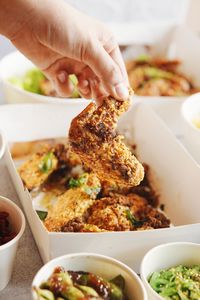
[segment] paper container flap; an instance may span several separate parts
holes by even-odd
[[[183,224],[195,222],[199,222],[198,212],[200,208],[200,203],[196,196],[200,192],[200,188],[199,184],[200,180],[200,168],[198,165],[160,119],[147,105],[138,104],[136,108],[128,112],[128,114],[123,116],[120,122],[119,126],[122,132],[128,132],[129,138],[131,140],[137,145],[137,150],[140,160],[149,164],[152,172],[152,178],[153,184],[161,195],[160,202],[165,204],[166,213],[170,216],[173,224]],[[193,210],[195,206],[198,210]]]
[[[84,109],[87,104],[87,101],[86,104],[71,106],[68,111],[68,104],[61,104],[57,105],[51,104],[51,106],[47,104],[25,104],[21,105],[17,104],[11,105],[2,105],[0,108],[0,128],[5,134],[8,140],[13,142],[16,141],[25,141],[56,137],[62,136],[66,136],[68,131],[71,119],[73,118]]]
[[[194,224],[189,226],[180,226],[175,228],[171,228],[152,230],[129,232],[116,232],[93,234],[95,233],[86,233],[83,238],[82,233],[74,233],[61,234],[49,233],[51,253],[52,257],[57,257],[63,254],[62,249],[67,246],[67,253],[74,253],[76,248],[80,251],[92,252],[111,256],[120,260],[133,268],[137,271],[139,271],[140,263],[143,257],[148,250],[157,245],[168,242],[166,241],[174,242],[186,240],[187,235],[187,241],[193,241],[197,239],[200,228],[199,224]]]
[[[181,65],[180,65],[179,69],[186,77],[191,78],[194,83],[198,86],[200,85],[200,55],[199,57],[200,49],[200,40],[198,35],[194,32],[184,26],[179,26],[170,31],[166,32],[166,34],[156,41],[153,48],[151,52],[153,56],[166,57],[169,59],[177,59],[181,61]]]

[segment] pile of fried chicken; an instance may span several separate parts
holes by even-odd
[[[82,232],[127,231],[169,227],[170,221],[164,214],[157,209],[158,203],[158,197],[153,190],[148,179],[149,169],[145,165],[146,174],[144,179],[144,168],[124,142],[122,137],[116,133],[117,121],[120,115],[128,109],[130,101],[121,101],[108,97],[98,108],[95,103],[91,103],[87,108],[72,121],[69,133],[69,141],[65,144],[57,144],[45,147],[28,159],[19,169],[20,175],[26,187],[35,195],[42,192],[49,198],[53,197],[54,201],[48,203],[48,215],[43,221],[48,231]]]

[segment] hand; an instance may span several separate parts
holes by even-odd
[[[128,96],[128,80],[126,70],[117,43],[112,34],[103,24],[85,15],[66,4],[61,0],[12,0],[12,4],[6,0],[0,0],[1,9],[0,16],[0,32],[7,36],[17,48],[45,73],[45,74],[54,84],[58,93],[62,96],[70,96],[73,90],[73,86],[68,77],[69,74],[75,74],[79,80],[78,87],[79,91],[83,97],[99,99],[107,95],[111,95],[115,98],[125,100]]]

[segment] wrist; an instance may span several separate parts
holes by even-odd
[[[9,1],[5,0],[0,0],[0,34],[1,34],[7,37],[8,39],[12,40],[17,36],[18,32],[25,31],[27,24],[29,23],[34,11],[37,4],[37,0],[13,0]]]

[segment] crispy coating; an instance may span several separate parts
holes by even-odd
[[[65,193],[58,197],[57,202],[49,209],[48,216],[44,222],[47,230],[52,231],[61,231],[61,227],[66,223],[73,219],[78,217],[82,217],[90,206],[92,205],[96,195],[94,195],[94,189],[93,192],[93,198],[88,192],[88,188],[96,187],[100,187],[100,183],[98,179],[95,174],[89,174],[86,184],[80,187],[67,190]],[[98,189],[96,189],[96,193],[98,193]]]
[[[80,157],[85,166],[89,167],[95,173],[96,173],[101,180],[110,180],[125,186],[137,186],[144,177],[144,171],[143,167],[123,142],[123,137],[116,134],[115,130],[117,125],[117,121],[120,115],[128,109],[130,101],[119,101],[110,97],[105,99],[103,103],[100,107],[96,107],[95,103],[92,103],[72,121],[69,133],[69,138],[73,151],[77,153]]]
[[[73,167],[79,165],[81,165],[81,161],[78,155],[74,152],[73,152],[68,143],[66,144],[60,143],[55,146],[54,153],[58,159],[59,160],[59,164],[64,164],[68,166],[69,167]]]
[[[110,231],[128,231],[133,229],[132,225],[127,217],[126,212],[128,209],[134,214],[140,210],[144,210],[147,204],[145,199],[137,195],[131,195],[125,196],[116,194],[112,197],[108,197],[97,200],[94,203],[90,208],[88,214],[89,216],[86,222],[95,225],[102,229]]]
[[[27,190],[31,190],[34,188],[38,187],[45,182],[45,181],[53,171],[57,168],[58,162],[58,160],[55,155],[52,155],[52,157],[51,162],[52,160],[51,167],[47,171],[43,172],[40,167],[44,160],[46,155],[47,155],[48,151],[44,153],[37,153],[32,155],[31,158],[21,165],[18,170],[22,180],[27,188],[29,189]]]
[[[79,188],[75,189],[71,189],[67,191],[59,197],[56,203],[53,207],[53,208],[49,210],[48,215],[48,217],[46,218],[44,223],[48,231],[61,231],[61,227],[67,222],[74,218],[82,216],[91,205],[92,204],[94,200],[91,199],[84,191]]]
[[[18,170],[21,177],[26,187],[31,190],[44,184],[49,184],[54,180],[56,185],[59,182],[54,179],[59,178],[58,174],[63,175],[63,179],[65,179],[65,175],[64,172],[68,171],[75,166],[80,165],[81,161],[77,154],[71,151],[71,148],[66,144],[60,143],[54,146],[56,147],[46,145],[42,148],[36,153],[31,156],[25,163],[20,166]],[[52,154],[52,166],[47,171],[43,172],[40,167],[44,160],[46,155],[51,152]],[[47,179],[50,179],[48,183]],[[57,173],[54,171],[58,170]]]
[[[64,224],[61,230],[65,232],[91,232],[114,231],[130,231],[169,227],[170,223],[163,213],[160,212],[156,209],[151,207],[146,200],[146,199],[135,194],[123,195],[116,194],[111,197],[102,198],[93,202],[91,206],[87,209],[87,214],[84,216],[70,220],[70,222]],[[128,211],[133,217],[133,221],[131,221],[127,214]]]

